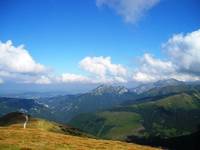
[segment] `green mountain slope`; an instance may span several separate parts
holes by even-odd
[[[112,109],[108,111],[98,112],[94,114],[83,114],[76,117],[71,120],[70,124],[87,132],[100,137],[112,139],[118,139],[125,140],[127,136],[134,135],[138,137],[143,137],[147,138],[152,137],[158,137],[167,138],[179,136],[189,134],[195,131],[200,123],[200,95],[198,91],[193,91],[187,93],[185,92],[164,97],[164,98],[153,100],[141,102],[141,103],[137,102]]]
[[[47,104],[52,111],[54,116],[54,120],[58,122],[65,123],[74,117],[79,114],[84,113],[94,112],[106,109],[109,109],[122,103],[128,100],[133,98],[136,94],[134,93],[130,93],[126,88],[119,86],[100,85],[95,89],[88,93],[73,95],[69,95],[53,97],[47,99],[43,99],[39,101],[42,103]]]

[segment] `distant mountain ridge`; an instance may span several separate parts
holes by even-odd
[[[121,95],[125,93],[129,92],[129,90],[123,86],[115,86],[103,84],[99,86],[90,92],[92,94],[97,95],[110,94],[114,94],[118,95],[117,94]]]
[[[185,92],[200,89],[200,84],[194,84],[190,83],[190,84],[180,81],[173,79],[168,79],[166,80],[162,80],[152,83],[144,84],[137,87],[133,89],[129,89],[123,86],[112,85],[108,84],[103,84],[97,87],[89,92],[81,94],[69,95],[63,95],[48,97],[48,95],[44,94],[45,97],[33,99],[13,98],[12,100],[9,98],[0,98],[0,114],[4,114],[13,111],[20,111],[18,110],[26,111],[31,114],[37,117],[42,117],[63,123],[65,123],[77,115],[84,113],[95,112],[110,109],[117,106],[124,104],[129,104],[137,102],[154,100],[163,97],[182,92]],[[32,97],[29,94],[25,96]],[[30,108],[26,108],[31,104]],[[2,99],[7,99],[6,101]],[[38,94],[34,93],[34,95]]]
[[[60,121],[64,123],[63,121],[68,121],[73,117],[81,113],[94,112],[102,110],[111,108],[118,105],[127,100],[135,95],[135,93],[131,93],[128,89],[122,86],[118,86],[106,85],[105,84],[99,86],[91,91],[87,93],[81,94],[52,97],[47,99],[44,99],[40,100],[40,103],[43,103],[48,105],[55,113],[57,121]]]
[[[169,86],[176,86],[185,85],[185,82],[176,80],[176,79],[171,78],[169,79],[161,80],[154,82],[143,84],[140,85],[135,88],[130,89],[130,91],[135,92],[138,94],[140,94],[146,92],[151,89],[156,88],[161,88]]]
[[[3,94],[1,92],[0,96],[3,97],[12,98],[16,98],[31,99],[38,99],[45,98],[54,97],[60,95],[65,95],[68,93],[66,92],[27,92],[23,93],[13,93],[7,94],[9,93],[5,94],[7,93]]]

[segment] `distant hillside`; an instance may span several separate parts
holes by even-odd
[[[138,143],[144,145],[161,146],[167,148],[171,150],[199,150],[200,148],[200,130],[198,130],[198,131],[191,134],[189,134],[181,136],[170,138],[165,138],[157,137],[149,139],[141,137],[134,136],[130,136],[125,140],[128,142],[133,142]]]
[[[45,120],[29,117],[30,119],[25,130],[22,125],[24,121],[23,115],[25,114],[21,113],[14,112],[6,115],[0,118],[0,149],[5,150],[31,150],[69,150],[73,149],[74,150],[81,150],[79,149],[89,150],[93,149],[100,150],[105,150],[109,149],[118,150],[129,150],[127,149],[134,150],[153,150],[157,148],[148,147],[135,144],[129,144],[124,142],[114,141],[99,140],[90,138],[85,134],[74,128],[73,128]]]
[[[82,113],[92,112],[101,111],[99,110],[109,109],[131,99],[137,94],[133,93],[130,93],[125,87],[119,86],[101,85],[96,88],[90,92],[82,94],[73,95],[59,96],[46,99],[41,99],[40,102],[45,104],[48,105],[52,112],[55,116],[55,121],[65,123],[75,116]]]
[[[30,114],[35,117],[46,118],[50,120],[53,120],[54,118],[54,114],[53,116],[52,112],[47,105],[40,103],[37,101],[33,99],[28,99],[16,98],[12,98],[0,97],[0,116],[3,115],[8,114],[6,113],[18,111],[21,112],[25,112],[29,114]]]
[[[47,98],[54,97],[60,95],[65,95],[68,93],[66,92],[60,92],[62,91],[58,92],[54,92],[53,91],[49,92],[30,92],[14,93],[2,93],[1,91],[0,96],[3,97],[15,98],[28,99],[38,99]]]
[[[190,91],[166,96],[157,97],[157,99],[148,99],[131,103],[105,111],[101,111],[96,113],[82,114],[72,119],[70,123],[72,125],[83,130],[84,131],[99,137],[109,139],[117,139],[126,140],[128,136],[133,136],[142,138],[151,139],[155,137],[167,138],[171,138],[179,136],[187,135],[195,132],[200,124],[200,91]]]

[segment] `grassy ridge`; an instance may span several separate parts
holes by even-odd
[[[98,150],[150,150],[154,150],[155,148],[143,146],[135,144],[130,144],[118,141],[98,140],[85,137],[84,138],[82,137],[67,135],[47,131],[33,128],[29,128],[24,129],[20,126],[11,126],[9,127],[0,127],[0,149],[7,150],[84,150],[93,150],[91,149]]]
[[[55,122],[49,121],[42,119],[38,118],[34,118],[30,116],[29,117],[27,127],[28,128],[32,129],[36,129],[44,131],[48,131],[58,133],[74,135],[85,137],[93,137],[93,136],[86,134],[78,129],[73,127],[61,124]],[[5,127],[11,127],[18,128],[22,128],[25,120],[24,114],[19,112],[12,112],[10,113],[5,115],[1,117],[0,118],[0,126]]]
[[[77,129],[72,127],[41,119],[37,118],[33,118],[29,115],[29,120],[26,129],[23,128],[23,124],[25,120],[23,113],[15,112],[6,115],[0,118],[0,149],[3,150],[99,150],[103,149],[108,150],[142,150],[140,149],[148,150],[152,150],[156,148],[147,147],[135,144],[130,144],[123,142],[107,140],[102,140],[96,139],[89,135],[84,133]]]

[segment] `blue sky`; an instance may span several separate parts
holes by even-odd
[[[136,70],[142,72],[140,69],[144,63],[145,54],[149,54],[150,58],[162,61],[168,61],[176,65],[163,51],[162,44],[167,42],[174,35],[182,33],[184,38],[190,33],[198,30],[200,26],[200,4],[199,0],[152,0],[151,6],[143,0],[137,0],[134,2],[131,0],[125,0],[124,3],[119,0],[114,0],[116,4],[109,0],[80,0],[0,0],[0,16],[1,20],[0,27],[0,41],[5,44],[8,40],[12,40],[12,45],[16,47],[23,44],[26,50],[34,61],[44,66],[52,73],[46,76],[56,76],[66,73],[82,76],[90,78],[98,73],[84,65],[80,65],[80,62],[89,56],[91,64],[103,60],[107,57],[110,57],[111,64],[122,66],[128,70],[129,77],[125,77],[128,82]],[[11,81],[10,77],[0,77],[1,81]],[[113,77],[116,73],[108,69],[109,75]],[[127,15],[132,14],[131,19],[126,21]],[[142,6],[137,6],[137,1],[141,1]],[[141,12],[132,12],[136,7]],[[104,58],[100,60],[93,60],[101,56]],[[28,73],[20,71],[24,74]],[[121,8],[121,5],[126,6]],[[119,74],[117,77],[121,77]]]

